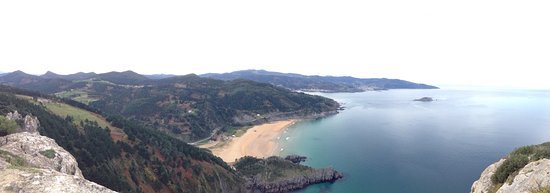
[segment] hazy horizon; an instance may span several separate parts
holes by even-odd
[[[0,2],[0,17],[9,19],[0,20],[0,71],[21,70],[31,74],[43,74],[48,70],[58,73],[125,71],[129,69],[142,74],[189,74],[218,73],[249,69],[255,69],[312,75],[350,76],[364,78],[388,77],[430,84],[445,84],[550,89],[550,79],[545,70],[550,64],[550,25],[545,25],[550,17],[550,1],[500,1],[496,0],[447,2],[433,0],[413,1],[396,0],[386,1],[287,1],[267,2],[242,0],[237,1],[179,2],[101,1],[87,2],[65,1],[6,1]]]

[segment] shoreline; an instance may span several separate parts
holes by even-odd
[[[299,120],[295,119],[290,119],[288,120],[276,121],[254,126],[246,131],[242,136],[236,137],[231,137],[228,141],[222,142],[210,142],[199,147],[210,149],[214,155],[215,155],[221,158],[228,163],[233,163],[237,159],[246,156],[251,156],[259,158],[264,158],[277,155],[279,147],[279,138],[287,128],[295,124]]]

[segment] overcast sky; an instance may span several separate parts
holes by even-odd
[[[248,69],[263,69],[284,72],[325,75],[349,75],[359,77],[380,77],[397,78],[432,84],[487,85],[534,88],[550,88],[550,30],[550,1],[546,0],[492,0],[428,1],[422,0],[334,1],[312,0],[188,1],[76,1],[32,1],[17,0],[13,1],[0,1],[0,71],[6,72],[18,70],[40,75],[48,70],[63,74],[78,72],[101,72],[131,70],[146,74],[166,73],[173,74],[220,72]]]

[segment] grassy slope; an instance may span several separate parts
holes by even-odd
[[[82,90],[74,89],[72,90],[59,92],[55,94],[57,96],[63,98],[70,98],[74,100],[85,104],[89,104],[92,102],[96,101],[98,100],[90,97],[89,97],[88,93]]]
[[[78,124],[81,121],[88,120],[97,122],[101,127],[107,127],[111,128],[110,124],[105,120],[98,115],[92,113],[85,110],[74,107],[71,106],[63,103],[51,102],[50,103],[46,103],[44,106],[55,114],[61,117],[65,117],[68,115],[72,116],[74,118],[74,122]]]
[[[108,122],[101,116],[97,114],[75,107],[71,106],[67,104],[55,102],[50,102],[43,105],[47,109],[53,113],[61,117],[65,117],[69,115],[69,116],[73,117],[73,122],[78,125],[82,121],[87,120],[97,122],[99,126],[109,128],[111,131],[111,137],[116,141],[122,140],[127,142],[127,135],[119,128],[113,126]]]

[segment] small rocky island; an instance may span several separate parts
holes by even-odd
[[[423,98],[414,99],[414,101],[427,102],[432,102],[434,99],[430,97],[421,97]]]
[[[309,185],[326,182],[333,182],[343,177],[343,174],[331,168],[316,169],[306,166],[298,164],[306,159],[306,157],[293,155],[285,158],[274,156],[264,159],[260,159],[248,156],[241,158],[235,163],[235,169],[245,178],[247,191],[254,193],[258,192],[265,193],[282,193],[304,188]]]

